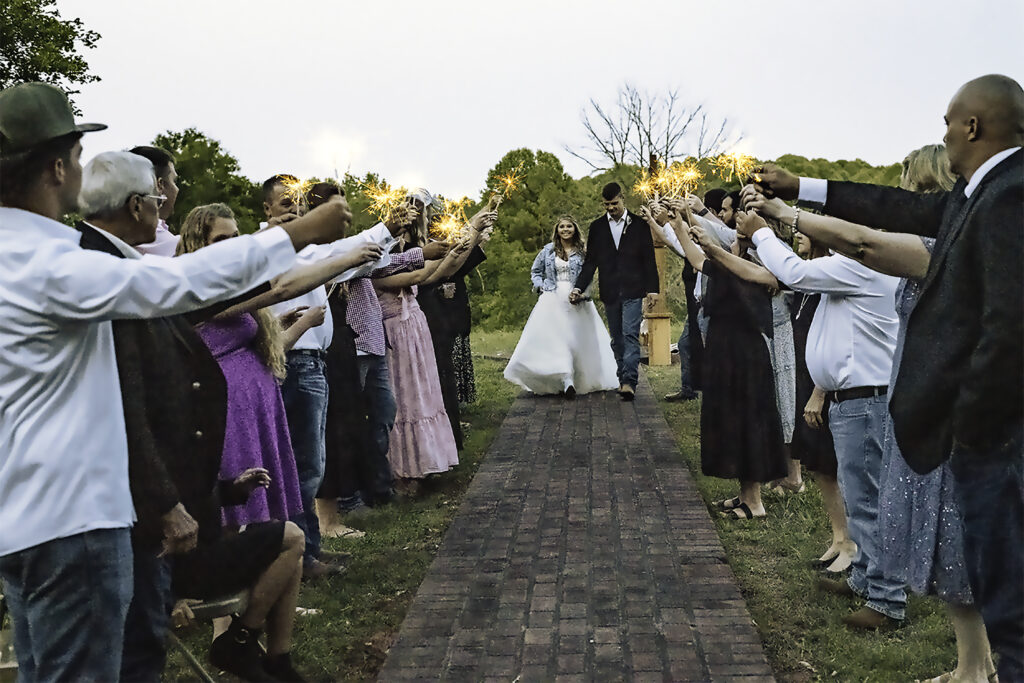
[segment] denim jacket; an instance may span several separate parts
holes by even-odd
[[[541,292],[552,291],[556,289],[557,277],[555,262],[555,251],[553,243],[547,243],[536,257],[531,269],[531,280],[533,284],[534,291]],[[569,257],[570,283],[574,283],[578,277],[584,261],[584,255],[574,251]]]

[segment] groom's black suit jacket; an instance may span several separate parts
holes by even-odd
[[[989,171],[969,199],[964,196],[965,181],[961,178],[947,194],[919,194],[891,188],[844,182],[829,182],[825,212],[831,215],[890,231],[932,236],[937,239],[917,305],[908,321],[902,359],[890,403],[897,441],[908,464],[919,473],[930,471],[949,457],[954,440],[970,449],[984,452],[1013,438],[1024,423],[1024,151],[1018,150]]]
[[[621,300],[643,298],[646,294],[659,292],[659,281],[651,233],[646,221],[627,211],[627,221],[617,249],[612,237],[607,215],[603,215],[591,223],[588,231],[586,255],[580,273],[574,286],[583,292],[590,285],[596,271],[600,270],[600,299],[606,303],[615,303]]]

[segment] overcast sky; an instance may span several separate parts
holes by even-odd
[[[242,172],[257,182],[280,170],[304,177],[376,171],[395,183],[424,186],[449,195],[478,195],[489,170],[507,151],[523,146],[557,153],[572,176],[584,175],[589,169],[562,149],[585,142],[579,113],[591,97],[610,104],[624,81],[658,93],[677,87],[684,100],[730,120],[744,136],[743,150],[765,159],[788,153],[832,159],[861,158],[878,165],[899,161],[910,149],[942,140],[942,117],[950,97],[964,80],[995,71],[1024,81],[1024,4],[1018,0],[805,0],[709,1],[631,0],[400,1],[302,0],[57,0],[63,17],[79,17],[103,38],[85,55],[101,82],[85,86],[76,101],[85,120],[109,123],[109,131],[87,135],[85,156],[148,142],[159,132],[195,127],[217,140],[240,161]]]

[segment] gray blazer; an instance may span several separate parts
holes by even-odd
[[[533,284],[534,291],[539,292],[552,291],[556,289],[557,277],[555,262],[555,251],[553,243],[547,243],[542,249],[535,259],[531,269],[531,280]],[[584,261],[584,255],[574,251],[569,257],[570,284],[574,283],[578,277]]]

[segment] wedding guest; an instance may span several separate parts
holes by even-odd
[[[131,149],[131,153],[144,157],[151,162],[155,170],[157,181],[156,194],[166,197],[159,210],[160,215],[155,238],[146,244],[135,245],[135,249],[141,253],[169,257],[174,255],[179,237],[170,231],[167,221],[174,212],[175,204],[179,191],[177,184],[177,175],[174,156],[162,148],[152,146],[138,146]]]
[[[828,400],[823,389],[815,386],[807,367],[805,355],[810,326],[822,295],[795,291],[793,307],[793,332],[796,355],[796,376],[795,425],[791,450],[791,458],[814,474],[832,530],[832,543],[814,564],[834,573],[846,571],[857,549],[849,537],[845,506],[837,481],[837,463],[832,436],[828,426]],[[801,258],[812,259],[827,256],[829,251],[816,244],[805,235],[798,233],[796,237],[796,252]]]
[[[954,94],[946,113],[946,144],[952,172],[960,178],[949,193],[922,194],[858,184],[804,180],[770,166],[762,177],[762,187],[782,197],[823,201],[826,214],[894,232],[907,232],[938,238],[915,310],[908,322],[903,353],[916,362],[901,369],[890,403],[896,440],[906,461],[915,471],[928,472],[949,457],[957,485],[972,592],[982,614],[990,642],[999,655],[999,679],[1024,679],[1024,481],[1020,456],[1024,430],[1024,347],[1019,342],[1024,335],[1024,215],[1024,92],[1015,80],[999,75],[987,75],[969,82]],[[867,245],[858,245],[855,253],[866,254]]]
[[[610,345],[610,338],[592,301],[586,301],[574,305],[569,302],[569,295],[584,263],[587,245],[573,216],[563,215],[555,222],[551,240],[535,258],[531,271],[532,288],[540,295],[504,372],[506,379],[536,394],[562,394],[567,398],[596,391],[612,390],[618,387],[617,369]]]
[[[686,307],[686,320],[677,345],[680,363],[681,382],[679,392],[665,395],[664,400],[670,402],[695,399],[697,390],[701,388],[701,367],[704,348],[699,319],[700,311],[700,303],[695,294],[698,273],[684,257],[682,277]],[[723,188],[713,188],[706,192],[702,201],[694,201],[690,207],[695,216],[702,217],[719,213],[722,202],[727,193]]]
[[[298,307],[324,310],[324,323],[305,331],[286,354],[287,373],[281,389],[294,453],[298,470],[302,509],[293,519],[306,534],[306,551],[304,557],[304,577],[315,578],[339,572],[342,556],[322,552],[315,498],[323,479],[326,460],[326,429],[328,390],[325,361],[327,351],[333,339],[334,321],[327,304],[327,289],[321,284],[290,299],[273,304],[271,311],[280,316]],[[263,183],[264,211],[270,224],[286,224],[302,212],[301,201],[288,187],[298,180],[289,174],[276,174]],[[335,243],[305,250],[298,255],[298,264],[311,267],[337,256],[339,249],[343,252],[352,247],[348,241],[340,240]],[[381,224],[351,239],[384,246],[392,241],[390,233]],[[387,265],[379,261],[332,280],[341,281],[362,275],[377,265]]]
[[[445,411],[429,327],[416,299],[418,286],[442,279],[457,271],[479,239],[481,231],[493,221],[494,213],[482,211],[470,220],[469,235],[441,260],[429,262],[418,270],[373,279],[380,303],[385,331],[390,347],[387,352],[387,364],[396,399],[395,427],[388,452],[388,459],[399,486],[406,494],[413,495],[419,490],[419,482],[428,475],[447,471],[458,464],[458,454],[450,422]],[[409,199],[415,209],[414,219],[402,233],[403,251],[423,252],[436,205],[433,197],[426,190],[418,189],[409,194]]]
[[[470,313],[469,300],[465,277],[487,258],[479,245],[472,249],[468,257],[458,271],[447,278],[418,288],[417,301],[427,321],[433,344],[445,409],[450,421],[458,450],[462,451],[464,438],[461,423],[460,399],[459,392],[460,376],[467,372],[464,364],[468,363],[469,382],[472,382],[472,358],[464,358],[469,349]],[[457,346],[460,353],[460,368],[456,364]],[[486,241],[486,237],[481,236],[481,242]]]
[[[851,628],[873,629],[896,626],[905,616],[906,596],[899,578],[883,574],[877,542],[878,482],[883,448],[886,401],[897,327],[894,303],[896,279],[874,271],[840,254],[804,261],[781,242],[762,217],[751,211],[737,215],[737,231],[754,242],[762,264],[784,284],[796,291],[824,294],[811,323],[806,350],[806,362],[814,384],[827,392],[831,401],[829,420],[838,462],[838,480],[846,505],[850,536],[858,547],[847,582],[822,578],[818,587],[831,592],[867,599],[864,607],[842,619]]]
[[[705,382],[701,411],[701,468],[704,475],[740,480],[740,496],[715,503],[724,516],[733,519],[753,519],[767,516],[761,497],[760,484],[784,477],[787,470],[768,344],[773,330],[769,288],[778,288],[778,282],[762,268],[722,249],[717,240],[701,227],[692,228],[705,242],[699,246],[694,243],[683,219],[689,208],[684,200],[671,200],[668,216],[674,239],[667,239],[668,244],[682,253],[698,272],[711,275],[702,305],[709,319],[706,345],[714,351],[705,355],[704,378]],[[726,260],[743,261],[746,278],[741,278],[721,263]],[[746,245],[737,239],[733,246],[737,253],[746,254]],[[643,213],[653,227],[659,226],[645,206]]]
[[[639,217],[627,211],[621,187],[612,181],[602,189],[602,198],[606,214],[592,222],[588,230],[589,244],[584,262],[569,298],[571,303],[577,303],[591,283],[595,274],[600,271],[600,296],[607,314],[612,349],[617,363],[620,397],[630,402],[634,399],[640,355],[639,332],[643,314],[643,296],[648,295],[648,305],[653,306],[659,291],[659,281],[650,231],[638,224],[639,229],[631,230],[629,225]]]
[[[75,124],[70,103],[58,87],[29,82],[0,91],[0,266],[0,285],[8,295],[0,305],[0,325],[11,343],[0,348],[0,411],[4,416],[0,439],[0,576],[13,621],[20,674],[27,680],[116,680],[120,671],[125,619],[132,593],[132,566],[129,529],[135,517],[129,482],[128,444],[110,319],[149,318],[184,313],[238,294],[292,266],[295,248],[334,237],[351,219],[346,207],[334,207],[311,220],[199,253],[177,262],[165,259],[123,259],[79,247],[81,233],[58,222],[59,217],[77,210],[83,170],[80,162],[82,133],[104,128],[97,124]],[[155,176],[147,188],[134,188],[128,200],[134,210],[156,213]],[[191,547],[194,533],[174,533],[167,539],[176,550]]]
[[[901,454],[893,434],[893,419],[887,419],[880,481],[878,532],[883,573],[900,577],[918,594],[935,594],[946,602],[957,640],[958,664],[955,671],[945,675],[951,680],[987,680],[995,673],[983,621],[973,602],[965,558],[961,516],[956,497],[956,484],[948,461],[923,476],[911,471]],[[802,216],[802,229],[845,252],[851,240],[878,243],[879,247],[859,258],[869,267],[883,267],[891,273],[904,276],[897,290],[896,306],[900,323],[890,385],[895,383],[904,360],[902,352],[908,321],[921,289],[935,243],[934,239],[888,234],[828,217]],[[904,161],[901,188],[916,192],[946,192],[955,185],[944,146],[930,145],[910,153]],[[754,196],[754,204],[766,213],[785,217],[791,210],[778,200],[766,202],[762,196]]]

